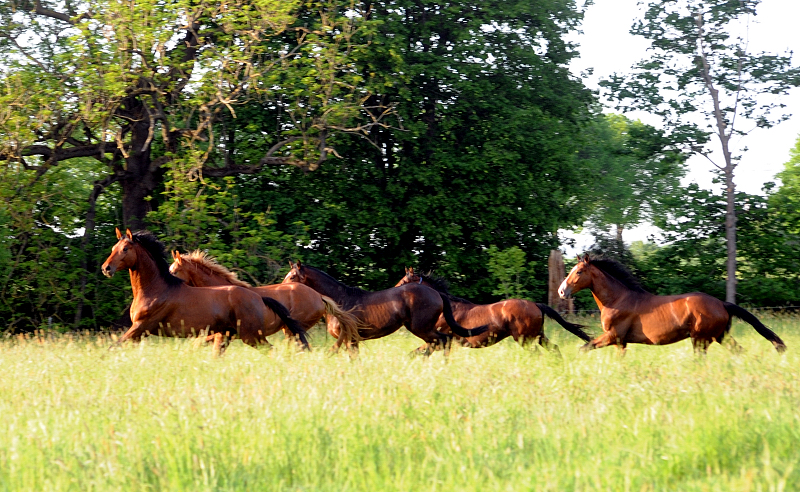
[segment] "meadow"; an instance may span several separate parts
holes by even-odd
[[[788,344],[787,354],[780,355],[749,326],[735,321],[732,333],[746,350],[738,355],[714,344],[706,357],[695,356],[688,341],[664,347],[630,346],[623,358],[612,348],[579,354],[579,341],[548,320],[545,331],[561,347],[561,356],[523,349],[509,341],[481,350],[455,349],[446,362],[440,352],[429,359],[408,356],[420,341],[406,332],[363,344],[358,359],[324,352],[333,341],[321,332],[314,333],[312,353],[297,353],[277,340],[275,349],[257,351],[235,341],[222,358],[213,358],[209,347],[196,347],[192,341],[152,337],[141,343],[108,351],[109,337],[77,334],[3,338],[0,347],[0,490],[297,490],[332,491],[453,490],[776,491],[800,489],[800,317],[760,315]],[[597,318],[589,318],[590,330],[600,332]]]

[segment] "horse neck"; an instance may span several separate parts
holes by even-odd
[[[612,306],[614,302],[628,294],[634,294],[634,292],[625,286],[618,280],[607,274],[595,266],[592,270],[592,284],[590,287],[593,297],[600,308]]]
[[[136,245],[137,261],[129,270],[132,288],[134,297],[149,296],[160,293],[168,288],[168,284],[162,277],[154,260],[143,247]]]
[[[195,286],[213,286],[232,285],[228,278],[208,271],[204,266],[195,264],[189,264],[192,265],[188,268],[190,277]]]
[[[353,301],[355,296],[349,291],[349,287],[327,275],[318,273],[316,270],[308,270],[305,276],[305,284],[321,294],[329,297],[339,304],[343,304],[347,305]]]

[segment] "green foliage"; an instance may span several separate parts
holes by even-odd
[[[679,179],[685,174],[685,156],[657,129],[621,115],[607,114],[594,120],[584,133],[586,143],[578,154],[578,158],[592,178],[587,179],[586,203],[590,210],[589,221],[594,229],[607,230],[609,226],[616,226],[618,235],[617,240],[621,241],[622,231],[648,220],[663,212],[665,201],[681,191]]]
[[[335,148],[342,159],[328,162],[312,173],[276,168],[267,170],[245,191],[260,208],[271,204],[279,229],[289,231],[293,221],[300,220],[309,227],[310,246],[301,253],[304,259],[348,283],[373,289],[388,288],[402,275],[403,266],[413,265],[459,281],[453,292],[487,302],[496,284],[488,271],[485,250],[493,245],[502,250],[516,246],[536,265],[545,266],[549,250],[557,245],[558,228],[581,222],[584,211],[573,199],[584,182],[574,155],[594,97],[580,82],[570,76],[566,63],[577,53],[562,38],[578,24],[581,14],[571,0],[548,2],[522,1],[454,7],[437,2],[424,4],[404,1],[374,5],[370,18],[378,23],[370,49],[353,54],[375,97],[394,108],[404,128],[373,128],[366,139],[338,139]],[[531,295],[544,296],[547,276],[539,274],[525,284]],[[249,131],[263,132],[270,122],[255,117]]]
[[[789,233],[795,235],[800,235],[800,138],[799,136],[794,146],[790,151],[790,160],[784,164],[784,170],[776,176],[781,180],[781,186],[775,193],[770,196],[770,206],[776,210],[780,217],[782,227]]]
[[[241,198],[241,188],[234,177],[227,177],[217,182],[187,180],[184,169],[173,169],[171,179],[165,181],[165,199],[159,208],[148,216],[148,220],[160,234],[161,239],[170,247],[185,252],[201,249],[209,253],[245,280],[255,284],[279,283],[282,259],[294,257],[298,245],[306,242],[302,235],[289,235],[275,229],[269,208],[264,211],[256,211],[250,202]],[[296,221],[294,231],[306,231],[305,225]]]
[[[747,32],[739,32],[736,24],[746,22],[754,15],[761,0],[658,0],[648,4],[644,17],[633,24],[631,33],[643,37],[653,43],[648,58],[637,63],[627,75],[616,74],[601,84],[617,102],[622,110],[641,110],[661,117],[672,140],[686,145],[686,149],[698,152],[716,130],[719,116],[724,124],[724,135],[746,134],[733,124],[746,120],[766,128],[788,118],[779,100],[772,96],[787,94],[790,88],[800,85],[800,69],[792,67],[791,51],[781,55],[748,52]],[[715,113],[710,86],[719,93],[719,113]],[[706,122],[702,127],[694,122],[698,115]],[[708,79],[704,71],[704,62],[707,67]]]
[[[499,295],[506,299],[511,298],[523,298],[527,297],[526,289],[523,287],[521,279],[526,277],[526,270],[525,253],[518,246],[513,246],[504,250],[499,250],[496,246],[491,245],[486,252],[488,259],[488,270],[493,279],[497,282],[497,286],[492,292],[492,294]]]
[[[0,279],[0,317],[5,320],[4,329],[28,330],[41,327],[96,328],[105,327],[118,318],[125,302],[124,279],[105,279],[100,273],[100,266],[115,241],[113,226],[119,215],[116,201],[120,190],[112,189],[97,205],[98,238],[84,246],[82,224],[88,208],[87,197],[91,190],[93,180],[102,175],[101,165],[85,158],[69,168],[57,168],[37,179],[34,172],[19,166],[4,167],[0,176]],[[85,262],[90,273],[85,288],[81,288]],[[85,317],[75,326],[75,311],[80,308]]]

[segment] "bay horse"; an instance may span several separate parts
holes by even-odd
[[[558,291],[561,298],[567,299],[573,294],[583,289],[590,289],[601,312],[601,321],[604,334],[587,343],[582,349],[589,350],[614,344],[623,351],[629,342],[653,345],[664,345],[691,338],[695,351],[705,353],[709,345],[715,341],[720,343],[731,328],[732,317],[737,317],[753,326],[757,332],[772,343],[778,352],[785,352],[786,346],[783,341],[752,314],[738,305],[722,301],[707,294],[697,292],[666,296],[654,295],[646,291],[623,265],[613,260],[596,258],[584,255],[561,284]]]
[[[195,336],[204,331],[210,334],[206,340],[215,340],[215,353],[223,349],[227,341],[226,333],[237,334],[244,343],[255,347],[261,344],[268,344],[266,337],[276,332],[284,324],[297,334],[306,349],[308,344],[301,326],[289,316],[287,309],[277,301],[237,286],[203,287],[191,287],[170,273],[165,256],[164,245],[151,233],[144,231],[133,233],[128,229],[124,235],[116,228],[118,241],[100,269],[108,277],[112,277],[118,270],[129,269],[133,293],[133,300],[130,311],[133,324],[117,342],[120,343],[130,339],[137,342],[143,335],[154,334],[179,337]]]
[[[452,303],[454,319],[463,326],[488,325],[488,331],[480,335],[463,339],[462,344],[473,349],[491,346],[510,336],[518,343],[524,347],[536,341],[545,349],[558,351],[557,345],[551,343],[543,332],[544,314],[556,321],[569,332],[588,342],[592,338],[584,332],[581,325],[568,322],[548,305],[521,299],[508,299],[491,304],[476,304],[468,300],[451,295],[447,282],[442,278],[415,273],[413,268],[406,268],[406,275],[394,286],[397,287],[411,283],[424,285],[433,288],[446,297]],[[441,316],[436,325],[441,332],[449,330]]]
[[[397,331],[401,326],[405,326],[410,332],[426,342],[425,346],[417,349],[417,353],[428,355],[440,348],[444,350],[445,356],[449,353],[452,334],[436,331],[436,322],[442,313],[453,333],[464,338],[478,336],[489,328],[484,326],[467,329],[458,324],[453,317],[451,305],[447,298],[430,288],[416,284],[409,284],[401,287],[372,292],[355,287],[347,286],[319,269],[303,265],[299,261],[291,265],[291,269],[284,279],[282,283],[303,283],[323,295],[333,298],[342,308],[350,310],[360,322],[359,335],[364,340],[381,338]]]
[[[199,287],[225,285],[234,285],[246,288],[263,296],[271,297],[287,307],[292,318],[297,321],[306,332],[322,318],[339,320],[336,324],[328,322],[328,332],[338,340],[341,336],[348,347],[358,339],[358,321],[353,315],[341,309],[333,299],[321,295],[306,285],[298,283],[269,285],[254,287],[238,278],[236,274],[202,251],[197,250],[183,256],[177,251],[172,251],[173,261],[169,269],[170,273],[183,280],[189,285]],[[285,326],[284,331],[287,338],[294,334]]]

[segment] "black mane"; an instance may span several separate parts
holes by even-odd
[[[343,300],[336,299],[338,304],[345,309],[350,309],[354,307],[362,297],[365,294],[369,292],[358,287],[349,286],[336,279],[324,271],[315,267],[305,265],[301,265],[303,269],[308,269],[318,273],[324,278],[336,285],[336,287],[342,296],[339,298]]]
[[[152,233],[146,230],[142,230],[132,233],[134,243],[138,244],[144,248],[153,259],[162,278],[166,281],[168,285],[179,285],[183,283],[183,280],[173,275],[169,271],[169,266],[166,260],[166,249],[164,244]]]
[[[417,274],[420,278],[428,282],[433,289],[446,296],[450,301],[468,304],[474,304],[472,301],[455,296],[449,292],[449,281],[442,277],[430,273],[426,274]]]
[[[617,280],[630,290],[641,293],[648,293],[641,284],[639,280],[621,263],[615,260],[604,258],[590,258],[590,264],[595,266],[603,272]]]

